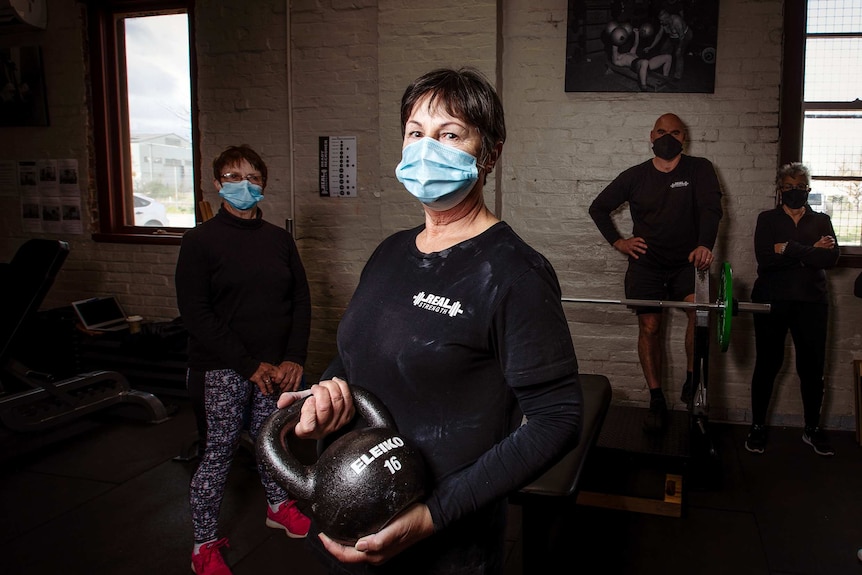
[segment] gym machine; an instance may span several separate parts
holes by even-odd
[[[19,339],[24,325],[35,316],[69,253],[69,244],[63,241],[44,239],[30,239],[20,246],[10,262],[0,265],[0,276],[9,296],[0,316],[0,433],[3,457],[23,451],[26,443],[35,443],[38,436],[42,443],[64,436],[63,430],[73,423],[102,410],[122,404],[141,408],[144,419],[158,424],[169,417],[165,407],[156,396],[131,389],[128,380],[118,372],[97,370],[61,378],[52,374],[31,369],[15,357],[21,343]],[[49,349],[44,353],[57,352]]]

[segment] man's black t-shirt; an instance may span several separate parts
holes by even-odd
[[[655,168],[651,159],[625,170],[602,191],[591,204],[588,211],[602,234],[610,244],[622,238],[610,215],[624,203],[628,201],[633,225],[632,237],[641,237],[647,242],[647,251],[638,260],[639,264],[655,268],[672,269],[687,265],[689,253],[698,246],[704,246],[712,250],[717,236],[719,222],[722,216],[720,185],[711,162],[704,158],[682,155],[679,163],[673,171],[665,173]]]

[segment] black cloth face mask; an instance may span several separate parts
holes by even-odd
[[[803,207],[807,202],[809,190],[805,188],[792,188],[782,192],[781,196],[781,200],[783,204],[792,209],[798,209]]]
[[[683,147],[682,143],[670,134],[666,134],[653,141],[652,146],[655,155],[660,158],[666,160],[672,160],[681,153]]]

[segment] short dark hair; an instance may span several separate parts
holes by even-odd
[[[401,132],[403,138],[408,120],[417,101],[426,95],[431,94],[430,103],[440,101],[447,113],[466,122],[479,130],[482,141],[479,163],[484,162],[497,144],[505,142],[506,130],[502,104],[494,88],[483,74],[476,69],[465,67],[457,70],[451,69],[437,69],[420,76],[409,85],[402,96],[401,107]]]
[[[247,144],[242,144],[238,146],[231,146],[226,149],[213,160],[213,175],[216,180],[220,180],[225,167],[239,164],[244,160],[248,162],[254,169],[260,172],[264,183],[267,178],[267,166],[261,157]]]

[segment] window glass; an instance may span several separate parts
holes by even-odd
[[[809,168],[818,176],[862,177],[862,125],[862,114],[850,114],[842,112],[818,111],[808,111],[804,121],[804,132],[803,155]]]
[[[129,137],[133,193],[148,198],[148,207],[154,203],[163,207],[142,217],[136,203],[133,223],[127,220],[126,225],[165,227],[193,227],[195,223],[194,173],[191,168],[193,155],[192,138],[188,16],[184,14],[126,17],[121,21],[124,28],[127,82]]]
[[[808,0],[807,21],[807,27],[808,33],[833,33],[856,32],[862,29],[862,4],[857,0]]]
[[[840,101],[849,102],[862,97],[862,47],[862,38],[826,38],[812,37],[806,42],[804,99],[809,102]]]
[[[862,0],[808,0],[805,40],[803,87],[802,160],[810,169],[812,177],[809,205],[815,210],[829,214],[840,246],[852,252],[862,246]]]

